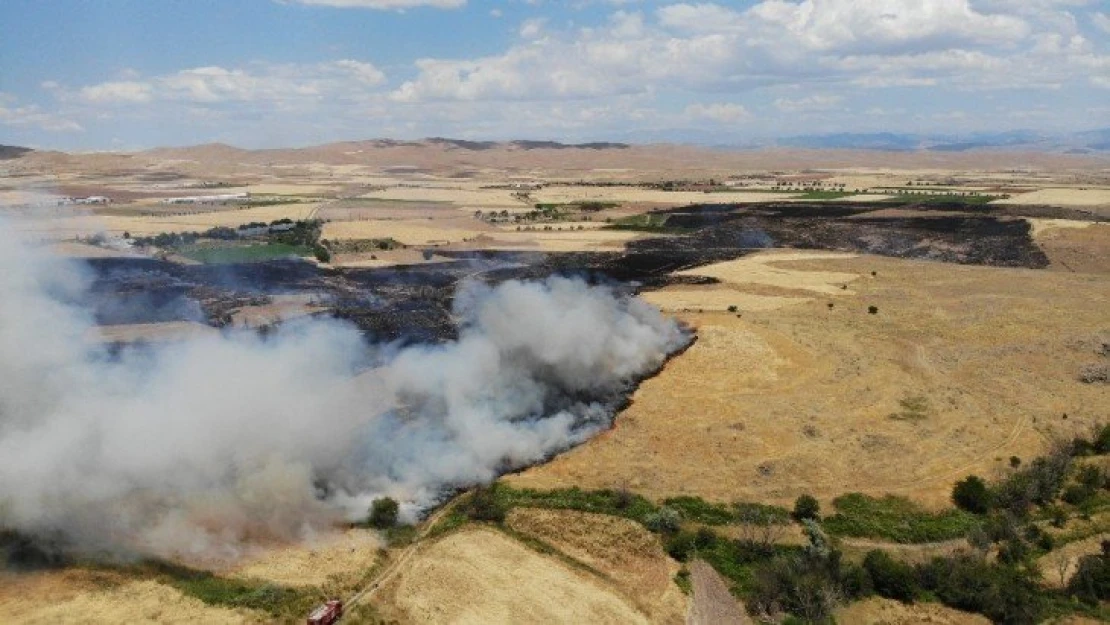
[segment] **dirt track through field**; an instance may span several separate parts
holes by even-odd
[[[414,554],[420,545],[420,541],[433,529],[441,518],[453,509],[455,504],[452,502],[438,510],[424,522],[417,536],[409,546],[405,548],[397,558],[344,603],[344,610],[349,611],[362,600],[371,598],[377,590],[391,580],[404,565]]]
[[[713,568],[703,560],[694,560],[690,566],[691,579],[693,587],[693,599],[687,619],[687,625],[750,625],[752,621],[729,591],[727,584]]]

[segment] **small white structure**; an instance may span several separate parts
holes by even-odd
[[[222,194],[202,196],[189,196],[165,198],[159,201],[163,204],[205,204],[245,202],[250,200],[250,193],[237,193],[235,194]]]

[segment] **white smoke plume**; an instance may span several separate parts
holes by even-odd
[[[503,471],[538,461],[609,427],[614,400],[689,339],[684,331],[646,303],[571,279],[463,286],[455,298],[460,337],[452,343],[395,350],[368,345],[356,328],[334,320],[317,319],[287,324],[265,340],[249,332],[214,335],[109,355],[90,337],[97,329],[80,302],[89,280],[82,265],[24,245],[0,223],[0,527],[59,539],[81,551],[234,558],[245,545],[273,540],[294,540],[337,521],[362,518],[373,498],[397,497],[410,519],[453,488],[489,481]]]

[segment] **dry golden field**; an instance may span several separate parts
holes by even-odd
[[[499,532],[488,529],[470,529],[454,533],[421,547],[403,570],[387,584],[381,597],[380,612],[387,617],[402,622],[480,624],[507,623],[648,623],[648,619],[615,588],[591,574],[574,569],[555,558],[545,557]]]
[[[692,493],[711,499],[789,503],[800,494],[811,493],[826,501],[844,492],[897,493],[936,506],[947,504],[951,483],[969,473],[993,475],[1011,455],[1029,458],[1042,452],[1054,437],[1084,432],[1110,414],[1110,398],[1101,387],[1077,382],[1076,372],[1094,359],[1095,340],[1110,333],[1110,280],[1108,276],[966,266],[863,256],[769,263],[750,258],[694,271],[716,273],[726,281],[710,288],[705,311],[679,315],[698,330],[698,342],[640,387],[614,429],[542,466],[508,478],[513,485],[543,488],[578,486],[585,488],[627,487],[657,498]],[[744,306],[749,287],[763,295],[797,299],[784,307]],[[736,289],[740,314],[720,311],[722,289]],[[695,287],[683,287],[680,307],[690,309]],[[755,265],[750,284],[742,272],[728,269]],[[789,282],[789,269],[814,275]],[[666,290],[648,296],[665,304]]]
[[[772,250],[680,273],[717,279],[711,286],[675,285],[643,293],[643,298],[696,329],[698,341],[640,386],[612,429],[545,464],[505,478],[514,487],[626,488],[654,499],[680,495],[789,505],[801,493],[815,494],[826,511],[832,498],[850,491],[904,495],[929,507],[947,507],[953,482],[972,472],[989,477],[1002,472],[1010,457],[1033,458],[1058,438],[1087,432],[1110,415],[1110,396],[1103,386],[1081,384],[1076,375],[1110,334],[1110,226],[1071,219],[1030,219],[1033,237],[1052,263],[1047,270],[1000,269],[827,252]],[[393,239],[409,248],[334,255],[335,267],[377,267],[445,261],[447,250],[614,251],[646,234],[602,228],[606,220],[689,203],[791,201],[799,194],[767,192],[767,179],[779,176],[845,185],[849,189],[896,189],[913,182],[1011,196],[1006,205],[1058,205],[1097,215],[1110,216],[1110,181],[1105,159],[1041,154],[905,153],[787,150],[736,152],[669,146],[635,146],[626,150],[483,150],[357,142],[297,150],[254,152],[216,145],[124,155],[39,153],[4,164],[14,177],[0,181],[0,207],[0,215],[18,214],[18,228],[69,256],[101,257],[129,254],[73,241],[100,232],[141,236],[281,219],[324,219],[324,240]],[[747,623],[717,573],[693,565],[694,599],[684,595],[674,581],[679,565],[665,554],[656,535],[626,519],[567,511],[514,509],[501,531],[471,524],[456,532],[387,550],[377,533],[356,528],[303,543],[271,546],[217,567],[220,573],[345,597],[375,571],[389,570],[369,604],[375,615],[405,623]],[[269,614],[209,606],[166,585],[110,572],[65,569],[0,577],[0,622],[39,623],[163,622],[267,622]],[[839,623],[973,625],[986,620],[933,604],[909,606],[874,598],[839,610]],[[583,221],[523,224],[489,223],[474,212],[527,213],[537,204],[585,202],[617,203]],[[106,326],[88,340],[128,341],[167,339],[216,331],[193,322]],[[950,552],[964,542],[898,545],[846,538],[840,545],[851,559],[877,547],[910,563]],[[161,205],[163,197],[239,192],[286,197],[297,202],[255,207]],[[290,296],[236,312],[235,324],[258,325],[319,310],[312,300]],[[1093,537],[1044,557],[1047,583],[1058,557],[1068,576],[1078,556],[1097,550],[1107,519],[1069,522],[1068,530],[1091,530]],[[625,184],[714,178],[736,182],[735,192],[667,191]],[[112,196],[108,207],[54,206],[55,195]],[[797,546],[807,539],[792,525],[780,542]],[[845,200],[871,202],[898,197],[872,192]]]
[[[131,581],[104,574],[96,574],[81,570],[22,574],[0,574],[0,622],[42,625],[120,623],[129,622],[185,624],[190,623],[236,624],[262,622],[265,615],[248,610],[214,607],[154,581]]]

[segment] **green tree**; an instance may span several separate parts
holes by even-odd
[[[475,520],[499,523],[505,519],[506,513],[505,507],[499,502],[496,493],[497,485],[495,483],[488,486],[476,488],[470,497],[467,508],[467,514],[471,519]]]
[[[399,509],[399,505],[397,501],[388,497],[384,497],[375,500],[371,506],[368,522],[371,526],[381,529],[385,529],[396,525]]]
[[[896,561],[884,552],[877,550],[871,550],[864,558],[863,567],[867,572],[871,579],[874,590],[881,596],[912,604],[918,590],[914,570],[910,565]]]
[[[991,495],[986,483],[981,477],[971,475],[955,485],[952,492],[952,500],[959,508],[975,514],[984,514],[988,512],[991,506]]]
[[[819,504],[817,500],[810,495],[802,495],[797,498],[793,510],[792,515],[796,520],[800,521],[808,519],[819,519]]]

